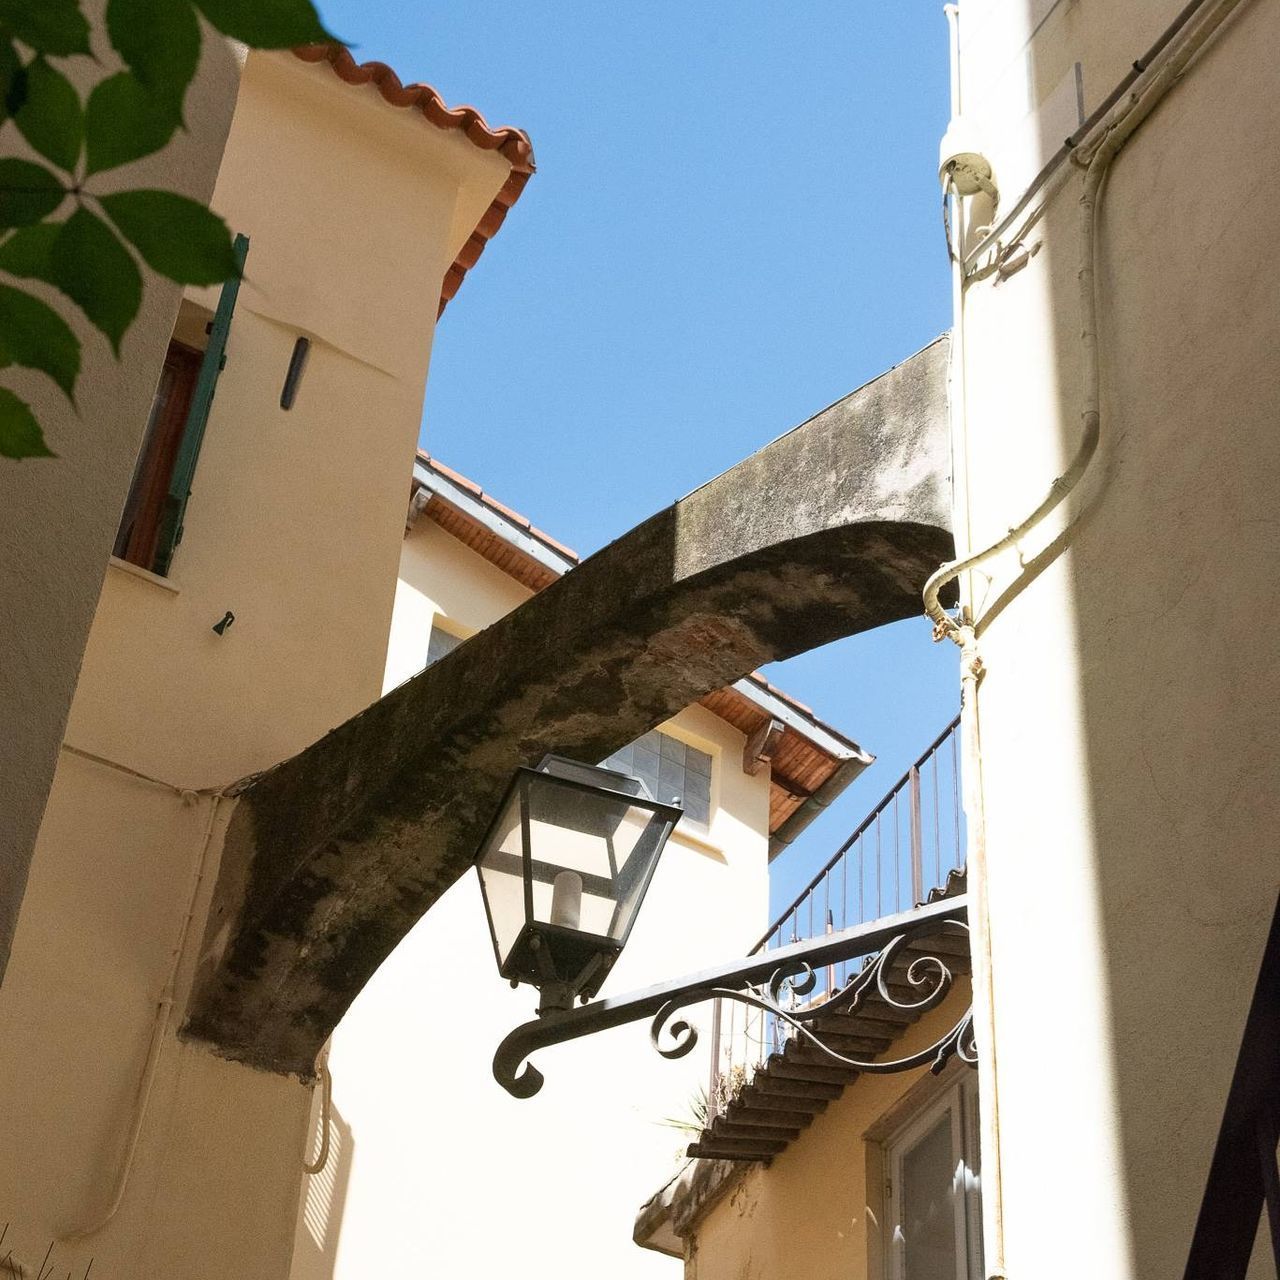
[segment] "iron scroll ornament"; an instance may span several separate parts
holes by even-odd
[[[934,954],[920,954],[907,965],[906,981],[919,998],[900,999],[890,988],[887,975],[908,944],[951,923],[967,930],[967,896],[960,895],[835,933],[824,935],[624,996],[599,1000],[575,1010],[553,1013],[513,1029],[499,1045],[492,1065],[495,1078],[513,1097],[528,1098],[540,1091],[545,1077],[527,1058],[536,1050],[651,1017],[650,1037],[659,1054],[670,1059],[687,1055],[697,1044],[697,1029],[684,1019],[672,1020],[679,1011],[710,999],[727,998],[759,1008],[781,1019],[835,1063],[868,1073],[886,1074],[928,1065],[936,1073],[954,1056],[971,1065],[977,1064],[971,1007],[946,1034],[926,1048],[899,1059],[866,1061],[848,1058],[824,1043],[812,1024],[837,1013],[855,1014],[873,991],[895,1008],[920,1015],[940,1005],[952,987],[953,974],[944,957]],[[794,1009],[782,1005],[813,990],[816,968],[879,952],[847,987],[820,1005]],[[672,1043],[662,1045],[664,1033]]]

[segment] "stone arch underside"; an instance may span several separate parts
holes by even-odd
[[[295,757],[243,785],[229,825],[184,1032],[228,1057],[271,1071],[310,1076],[318,1051],[364,984],[407,932],[469,866],[513,770],[552,751],[589,761],[600,760],[705,695],[765,664],[919,612],[923,581],[952,551],[946,382],[948,343],[944,337],[626,534],[528,602]]]

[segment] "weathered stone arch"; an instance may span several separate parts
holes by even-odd
[[[278,1072],[309,1074],[321,1046],[373,971],[444,891],[466,871],[513,769],[551,750],[586,760],[599,760],[708,693],[767,663],[919,612],[923,581],[951,552],[946,382],[948,346],[944,337],[625,535],[506,617],[297,756],[245,785],[230,822],[185,1032],[235,1059]]]

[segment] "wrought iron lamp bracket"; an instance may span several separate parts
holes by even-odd
[[[952,988],[953,972],[945,956],[924,952],[912,958],[905,968],[905,981],[913,993],[905,999],[894,994],[888,983],[889,973],[910,943],[951,923],[967,930],[967,897],[962,895],[764,953],[626,995],[596,1001],[577,1009],[554,1011],[514,1029],[500,1044],[493,1062],[494,1077],[510,1093],[523,1099],[538,1093],[545,1077],[527,1059],[536,1050],[651,1017],[650,1037],[658,1053],[667,1058],[685,1057],[697,1044],[697,1028],[677,1014],[682,1010],[711,999],[729,999],[757,1008],[789,1025],[799,1037],[838,1064],[872,1074],[888,1074],[927,1065],[936,1073],[954,1056],[973,1066],[976,1062],[971,1008],[943,1036],[922,1050],[894,1060],[856,1059],[840,1054],[824,1042],[815,1022],[838,1013],[855,1014],[873,992],[896,1009],[921,1014],[939,1006]],[[822,1003],[793,1007],[793,997],[803,997],[814,989],[816,969],[877,953],[851,983]]]

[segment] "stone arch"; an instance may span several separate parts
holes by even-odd
[[[374,970],[444,891],[466,871],[512,771],[549,750],[587,760],[601,759],[688,705],[762,665],[919,612],[923,581],[952,552],[946,386],[948,343],[944,337],[629,532],[528,602],[292,759],[243,785],[230,821],[184,1034],[210,1043],[219,1054],[273,1071],[309,1075],[317,1052]]]

